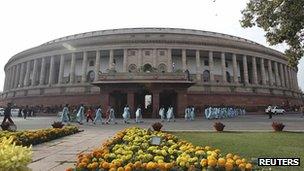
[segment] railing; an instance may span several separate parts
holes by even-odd
[[[99,81],[103,81],[128,80],[169,80],[174,81],[172,80],[184,81],[188,81],[188,78],[186,74],[184,73],[153,73],[141,72],[138,72],[134,73],[103,73],[99,74]]]

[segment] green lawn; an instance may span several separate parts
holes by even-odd
[[[213,147],[221,149],[222,154],[233,153],[238,154],[248,159],[262,157],[300,157],[301,167],[272,167],[271,170],[304,170],[304,133],[286,132],[225,132],[221,133],[213,132],[174,132],[173,134],[177,135],[180,138],[191,142],[196,145],[200,145],[204,146],[209,145]],[[269,168],[267,166],[267,171]]]

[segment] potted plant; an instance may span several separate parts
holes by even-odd
[[[224,130],[225,125],[223,123],[219,122],[215,122],[214,125],[213,125],[216,130],[216,131],[220,132]]]
[[[157,123],[152,124],[152,129],[153,127],[154,131],[161,131],[162,126],[164,126],[159,122],[155,122]]]
[[[278,122],[274,122],[273,121],[272,126],[275,131],[283,131],[283,130],[285,126],[283,123]]]
[[[54,120],[54,123],[52,125],[53,128],[61,128],[65,125],[61,122],[55,122]]]

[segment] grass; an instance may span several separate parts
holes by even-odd
[[[279,157],[283,158],[294,157],[299,157],[300,159],[301,167],[271,167],[271,170],[290,170],[294,171],[299,170],[304,170],[304,133],[288,132],[224,132],[220,133],[216,132],[174,132],[173,134],[196,145],[206,146],[207,145],[220,149],[222,154],[232,153],[234,154],[238,154],[248,159],[263,157]],[[259,168],[262,169],[269,170],[269,167]]]

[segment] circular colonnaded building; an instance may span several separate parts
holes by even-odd
[[[12,57],[5,66],[5,82],[1,100],[2,104],[13,102],[17,105],[42,105],[47,106],[67,104],[81,104],[96,105],[101,104],[104,110],[110,103],[120,115],[126,103],[133,109],[139,105],[145,108],[144,117],[157,117],[159,106],[167,106],[172,105],[179,116],[183,115],[186,105],[193,105],[199,109],[206,105],[229,105],[244,106],[247,110],[254,111],[261,110],[267,105],[298,105],[302,104],[303,95],[299,89],[296,76],[298,69],[289,67],[286,56],[282,53],[245,39],[225,34],[196,30],[168,28],[128,28],[88,32],[69,36],[57,39],[19,53]]]

